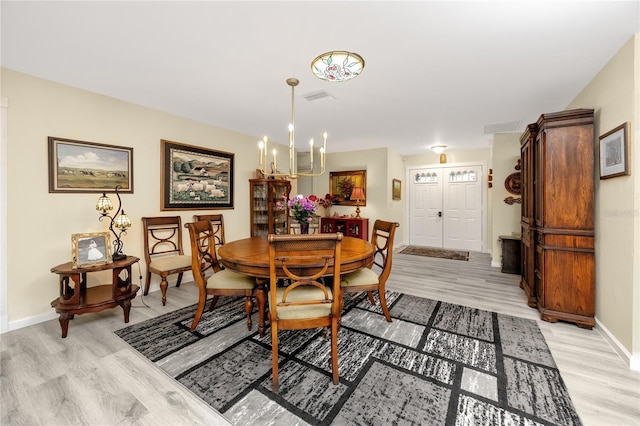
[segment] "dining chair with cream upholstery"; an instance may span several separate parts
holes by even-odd
[[[161,277],[160,287],[162,294],[162,304],[166,305],[166,296],[168,285],[167,277],[174,274],[178,274],[176,287],[180,286],[184,272],[191,270],[191,256],[185,255],[183,249],[181,216],[166,216],[162,217],[142,217],[144,233],[144,250],[146,266],[146,275],[144,295],[148,295],[152,273]]]
[[[340,264],[342,233],[332,234],[268,235],[269,245],[270,281],[269,288],[269,317],[272,339],[272,383],[274,392],[279,392],[278,357],[278,330],[291,330],[321,328],[330,328],[332,374],[333,384],[339,384],[337,337],[342,304],[340,285]],[[332,287],[326,286],[320,281],[322,277],[329,274],[330,267],[333,269]],[[312,268],[297,269],[288,265],[301,263],[312,265]],[[288,278],[288,286],[278,287],[279,276]]]
[[[376,304],[373,294],[374,290],[378,292],[381,307],[388,323],[392,321],[387,305],[385,289],[387,279],[391,271],[392,264],[393,244],[396,228],[400,225],[396,222],[391,222],[380,220],[376,220],[374,224],[371,238],[371,242],[375,248],[373,263],[368,268],[364,268],[344,275],[341,279],[341,285],[343,293],[367,292],[369,300],[372,305]],[[372,269],[375,265],[377,272]]]
[[[228,269],[222,269],[217,257],[214,231],[210,220],[204,220],[185,224],[189,231],[191,251],[191,267],[195,282],[199,290],[198,304],[190,330],[195,330],[203,314],[208,296],[213,296],[209,310],[213,310],[220,296],[245,296],[245,309],[247,316],[247,329],[251,331],[252,325],[251,315],[253,308],[253,293],[256,286],[255,279]]]
[[[197,214],[193,216],[195,222],[206,220],[211,222],[213,232],[215,241],[216,253],[220,246],[224,245],[225,241],[224,219],[222,214],[215,214],[197,215]]]

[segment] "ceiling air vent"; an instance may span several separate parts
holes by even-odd
[[[522,122],[522,120],[517,121],[507,122],[500,123],[490,124],[484,126],[484,134],[489,134],[511,132],[517,132]]]
[[[320,90],[320,91],[313,92],[303,95],[304,98],[308,101],[315,101],[326,98],[334,98],[333,96],[324,90]]]

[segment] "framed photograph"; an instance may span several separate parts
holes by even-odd
[[[187,145],[166,140],[161,140],[161,210],[214,209],[233,209],[233,198],[234,154],[201,147]]]
[[[333,205],[366,206],[366,170],[358,170],[354,171],[330,172],[330,193],[334,198]]]
[[[112,258],[110,240],[110,234],[107,232],[101,232],[97,233],[84,233],[74,234],[71,236],[72,244],[72,258],[74,266],[79,268],[97,265],[112,263]]]
[[[117,185],[121,186],[120,193],[133,193],[133,148],[124,147],[52,137],[48,137],[49,175],[49,193],[91,193],[114,192]]]
[[[398,179],[393,179],[392,182],[392,199],[395,200],[401,200],[401,181]]]
[[[605,179],[625,175],[630,175],[629,156],[628,123],[625,123],[599,137],[600,167],[600,179]]]

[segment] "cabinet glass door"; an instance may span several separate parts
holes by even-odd
[[[289,185],[287,181],[287,184],[281,184],[277,183],[272,185],[272,191],[271,206],[273,214],[273,233],[278,234],[285,234],[289,233],[289,228],[287,219],[288,213],[287,201],[289,194]],[[278,209],[278,201],[282,207],[282,209]]]
[[[252,236],[268,236],[269,214],[268,186],[265,182],[264,184],[254,183],[252,187],[253,191],[252,197],[253,203],[252,210],[253,208]]]

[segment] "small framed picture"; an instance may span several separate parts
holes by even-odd
[[[71,236],[72,244],[72,258],[74,267],[79,268],[97,265],[112,263],[112,259],[110,243],[110,234],[107,232],[101,232],[97,233],[84,233],[74,234]]]
[[[606,179],[626,175],[630,175],[629,156],[628,123],[625,123],[599,137],[600,169],[600,179]]]
[[[401,180],[397,179],[393,179],[392,182],[392,199],[395,200],[401,200]]]

